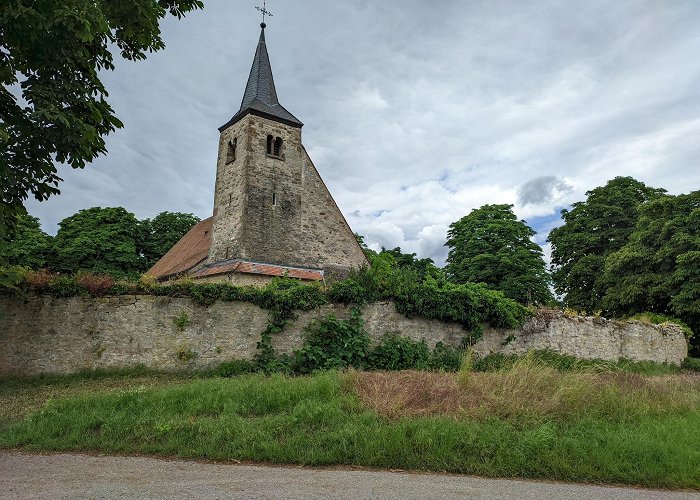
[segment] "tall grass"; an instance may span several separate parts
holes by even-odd
[[[601,372],[583,369],[576,371],[560,372],[531,355],[520,359],[510,366],[497,371],[475,372],[470,370],[471,363],[468,353],[457,375],[408,371],[399,373],[379,372],[351,372],[349,378],[352,389],[358,395],[365,406],[388,418],[396,419],[404,416],[433,415],[451,415],[459,418],[484,421],[495,417],[521,427],[547,421],[579,421],[589,418],[620,422],[629,421],[648,416],[661,416],[700,409],[700,378],[692,375],[649,377],[627,372]]]
[[[528,360],[500,373],[472,373],[465,383],[455,374],[409,372],[364,374],[327,372],[305,377],[246,375],[230,379],[203,379],[165,387],[138,387],[53,400],[0,432],[0,447],[59,450],[95,450],[126,453],[133,452],[167,455],[321,465],[344,464],[410,469],[436,470],[504,477],[522,477],[637,484],[661,487],[700,488],[700,412],[694,399],[680,399],[676,393],[661,406],[650,402],[657,394],[655,385],[640,387],[615,378],[587,379],[598,374],[584,374],[584,382],[569,380]],[[412,405],[404,405],[403,413],[388,417],[366,399],[367,376],[397,377],[397,383],[383,389],[416,383],[416,401],[428,400],[433,391],[442,391],[442,400],[451,400],[454,392],[471,395],[488,380],[479,377],[499,377],[504,387],[488,400],[484,395],[496,386],[484,387],[476,401],[487,406],[488,412],[460,404],[456,412],[439,406],[422,414],[409,411]],[[588,400],[600,384],[611,384],[621,393],[634,393],[633,404],[624,403],[621,409],[611,409],[612,401],[607,395],[598,403]],[[388,390],[384,399],[399,400]],[[659,391],[668,389],[662,377]],[[571,412],[584,412],[574,419]],[[597,409],[585,410],[592,403]]]

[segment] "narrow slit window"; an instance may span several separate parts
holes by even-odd
[[[273,193],[272,198],[272,205],[275,206],[277,205],[277,202],[276,193]]]
[[[268,135],[267,138],[267,154],[272,155],[273,153],[274,139],[272,135]]]
[[[281,156],[282,146],[283,140],[279,137],[277,137],[274,143],[274,156],[280,157]]]
[[[237,140],[237,138],[233,138],[235,139],[229,141],[228,144],[227,154],[226,159],[226,163],[230,163],[236,160]]]

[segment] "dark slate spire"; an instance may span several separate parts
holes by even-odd
[[[262,22],[260,37],[248,81],[242,101],[240,110],[225,124],[218,130],[222,131],[250,113],[284,123],[294,127],[300,127],[304,125],[279,103],[274,83],[269,57],[266,46],[264,29],[266,25]]]

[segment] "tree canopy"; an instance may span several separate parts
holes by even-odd
[[[138,275],[145,267],[144,258],[138,253],[140,233],[139,223],[135,216],[121,207],[111,208],[93,207],[79,212],[58,223],[60,227],[54,240],[54,246],[56,257],[52,267],[58,271],[67,272],[88,271],[116,276]]]
[[[16,229],[12,235],[0,239],[0,266],[20,266],[35,269],[43,268],[48,264],[52,249],[52,238],[43,231],[38,218],[25,214],[17,215]]]
[[[700,190],[689,194],[676,196],[661,196],[640,207],[638,222],[626,245],[608,256],[601,281],[605,288],[603,303],[604,309],[619,315],[632,314],[643,311],[649,311],[677,317],[685,322],[697,333],[700,329]]]
[[[108,92],[99,77],[100,70],[114,70],[114,56],[110,50],[118,49],[122,57],[129,60],[145,60],[147,53],[164,49],[159,23],[168,13],[179,18],[191,11],[203,7],[201,0],[135,0],[123,1],[93,0],[9,0],[0,7],[0,170],[0,236],[14,226],[17,213],[24,213],[23,202],[31,195],[40,201],[59,193],[59,181],[55,161],[80,169],[106,151],[104,137],[122,125],[106,99]]]
[[[548,240],[552,246],[552,278],[556,293],[565,296],[565,303],[570,307],[580,310],[591,312],[602,309],[602,299],[605,292],[605,286],[601,281],[607,257],[627,244],[628,240],[638,221],[639,206],[663,194],[665,190],[649,187],[631,177],[616,177],[603,186],[587,192],[587,200],[573,204],[571,210],[562,210],[563,225],[551,231]]]
[[[485,283],[490,287],[501,291],[508,297],[523,303],[543,304],[549,302],[553,299],[549,289],[550,279],[545,267],[541,248],[530,239],[536,234],[524,221],[518,220],[512,210],[513,205],[485,205],[450,225],[446,246],[450,248],[445,269],[450,279],[457,283]]]
[[[145,260],[145,268],[147,269],[151,267],[182,238],[182,236],[201,220],[193,214],[185,213],[170,212],[164,211],[152,219],[146,219],[141,222],[141,248],[140,252],[143,256]]]

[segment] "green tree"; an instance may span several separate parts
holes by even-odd
[[[133,214],[120,207],[112,208],[95,207],[77,212],[59,223],[60,227],[54,240],[54,248],[56,256],[53,268],[58,271],[67,272],[89,271],[108,274],[118,277],[137,275],[144,270],[145,261],[138,253],[140,234],[139,222]]]
[[[552,278],[556,293],[565,296],[565,304],[573,308],[591,312],[602,309],[602,299],[606,289],[601,281],[606,259],[609,255],[623,247],[627,242],[636,225],[640,206],[664,193],[663,189],[652,188],[630,177],[616,177],[602,187],[598,187],[586,193],[587,200],[573,204],[571,210],[562,210],[561,214],[564,224],[550,232],[548,240],[552,246]]]
[[[122,57],[129,60],[143,60],[147,54],[164,48],[158,23],[169,13],[179,18],[191,11],[203,7],[201,0],[6,0],[0,8],[0,174],[0,236],[14,226],[16,213],[24,213],[23,202],[31,195],[40,201],[58,193],[59,178],[55,162],[81,168],[101,154],[106,153],[104,137],[122,125],[105,99],[109,95],[99,77],[100,71],[115,69],[113,50],[118,50]]]
[[[33,269],[38,269],[47,266],[52,247],[52,238],[43,231],[38,218],[25,214],[17,216],[16,229],[12,235],[0,239],[0,266],[20,266]]]
[[[618,315],[625,315],[648,311],[677,317],[687,323],[695,333],[700,332],[700,190],[686,195],[660,197],[640,207],[640,217],[626,245],[616,252],[609,255],[605,262],[605,271],[602,279],[605,289],[603,308]]]
[[[188,213],[170,212],[164,211],[152,219],[145,219],[140,223],[141,231],[141,253],[145,260],[145,267],[150,268],[167,252],[195,225],[201,220],[194,215]]]
[[[541,248],[530,239],[536,234],[524,221],[517,219],[512,210],[512,205],[486,205],[473,211],[450,226],[446,245],[450,248],[445,269],[450,279],[457,283],[484,283],[494,289],[502,291],[506,296],[522,303],[532,303],[541,304],[550,302],[553,298],[549,290],[550,278],[546,271]]]
[[[400,246],[390,250],[386,250],[383,246],[379,256],[389,255],[394,258],[394,266],[400,269],[414,269],[419,281],[422,282],[426,276],[430,276],[437,277],[442,274],[442,271],[434,265],[434,261],[429,258],[418,259],[415,253],[408,254],[402,252]]]

